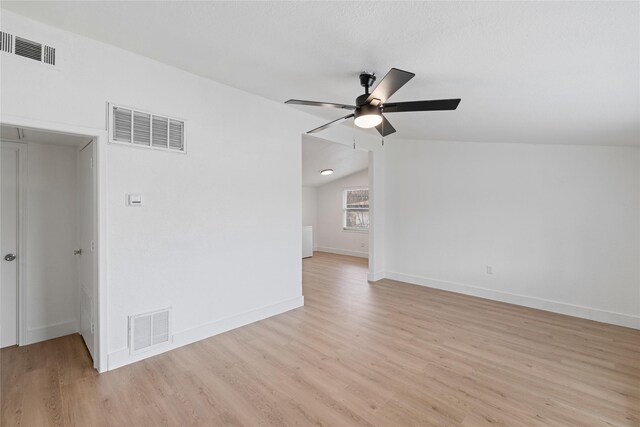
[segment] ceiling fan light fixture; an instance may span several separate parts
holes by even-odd
[[[379,108],[375,106],[369,105],[364,105],[356,110],[354,114],[355,118],[354,121],[356,126],[363,128],[372,128],[378,126],[382,121],[382,116]]]
[[[364,128],[372,128],[378,126],[382,121],[382,117],[377,114],[369,114],[367,115],[363,115],[355,118],[355,123],[357,127]]]
[[[333,169],[324,169],[320,171],[320,174],[324,176],[330,175],[334,173]]]

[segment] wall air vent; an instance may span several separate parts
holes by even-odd
[[[56,49],[28,39],[0,31],[0,51],[13,54],[36,61],[45,63],[51,65],[56,65]]]
[[[45,64],[55,65],[55,52],[56,52],[55,48],[48,46],[44,46],[43,62],[47,63]]]
[[[38,61],[42,61],[42,44],[18,37],[15,37],[15,54],[24,57]]]
[[[171,308],[161,310],[137,315],[129,316],[129,345],[130,353],[133,354],[144,351],[149,350],[158,346],[172,342],[171,329]]]
[[[9,53],[13,53],[13,35],[5,32],[0,32],[0,51]]]
[[[186,152],[185,145],[185,124],[184,120],[148,112],[133,108],[109,104],[109,141],[115,143],[182,153]]]

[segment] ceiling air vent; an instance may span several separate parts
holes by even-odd
[[[179,119],[142,111],[137,109],[109,104],[109,120],[110,142],[175,152],[185,152],[185,122]]]
[[[129,347],[132,354],[148,350],[160,345],[172,342],[171,335],[171,308],[161,310],[143,314],[129,316]]]

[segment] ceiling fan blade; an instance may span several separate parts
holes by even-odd
[[[387,119],[383,116],[382,115],[383,122],[376,127],[376,128],[380,134],[384,137],[391,134],[396,132],[396,130]]]
[[[311,130],[306,133],[308,134],[315,133],[325,129],[329,127],[337,122],[348,119],[355,116],[353,115],[355,114],[349,114],[349,115],[342,117],[327,123],[317,128]]]
[[[385,113],[403,112],[424,111],[455,110],[462,99],[444,99],[440,100],[429,100],[405,102],[384,104],[381,110]]]
[[[291,104],[309,106],[335,108],[351,110],[355,110],[356,106],[334,103],[323,102],[311,101],[303,100],[291,99],[284,102],[287,104]]]
[[[405,71],[394,68],[392,68],[380,82],[366,100],[366,103],[370,103],[373,99],[378,99],[379,103],[383,103],[412,78],[416,75],[410,72]]]

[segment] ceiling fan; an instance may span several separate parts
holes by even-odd
[[[395,129],[382,113],[410,112],[423,111],[455,110],[462,99],[427,100],[392,103],[387,103],[388,99],[411,79],[416,74],[398,69],[392,68],[370,94],[369,90],[377,78],[373,73],[364,72],[359,75],[360,83],[365,89],[365,93],[357,97],[354,105],[291,99],[284,103],[351,110],[354,112],[306,132],[309,134],[318,132],[325,129],[334,124],[354,117],[355,125],[362,128],[376,128],[383,137],[396,132]]]

